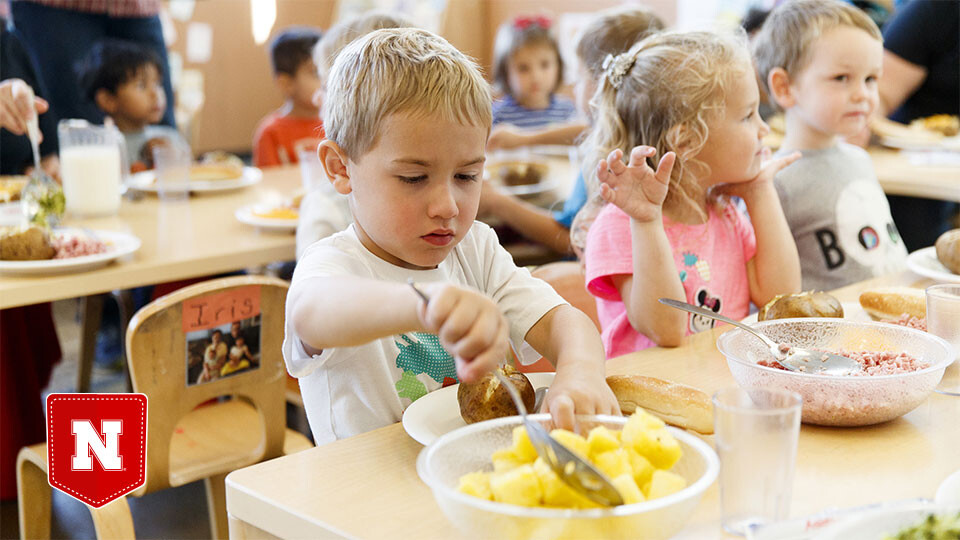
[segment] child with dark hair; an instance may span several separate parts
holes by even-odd
[[[141,170],[152,165],[151,149],[155,144],[172,143],[186,144],[179,132],[168,126],[155,125],[161,120],[165,110],[167,97],[163,87],[163,76],[160,60],[152,50],[134,42],[112,39],[107,39],[96,43],[82,61],[79,67],[80,84],[87,99],[93,101],[106,115],[110,117],[125,137],[127,161],[132,171]]]
[[[576,113],[573,101],[555,94],[563,79],[563,60],[557,43],[550,31],[551,20],[542,16],[521,16],[503,24],[498,31],[494,46],[494,87],[505,96],[493,104],[493,124],[506,123],[522,128],[538,128],[554,123],[564,123],[570,121]]]
[[[321,88],[321,82],[312,55],[313,48],[321,38],[321,32],[311,28],[293,28],[282,31],[270,45],[271,61],[275,82],[285,98],[284,105],[261,120],[254,137],[254,164],[258,166],[273,166],[298,162],[297,149],[298,144],[307,144],[324,137],[323,126],[319,113],[318,93]]]

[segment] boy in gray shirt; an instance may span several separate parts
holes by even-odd
[[[878,103],[877,80],[881,71],[883,49],[879,29],[864,13],[852,6],[831,0],[797,0],[775,8],[753,42],[758,71],[772,99],[785,111],[786,135],[779,154],[801,151],[804,157],[779,172],[774,181],[800,255],[803,289],[828,290],[904,268],[907,252],[890,214],[888,203],[878,182],[869,156],[864,150],[841,141],[867,128],[868,119]]]

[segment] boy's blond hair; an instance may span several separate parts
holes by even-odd
[[[321,78],[325,78],[333,64],[336,57],[342,49],[352,41],[373,31],[382,29],[416,27],[413,23],[402,15],[384,11],[371,11],[347,21],[339,23],[330,28],[315,45],[313,51],[313,59]]]
[[[619,54],[628,50],[636,43],[651,34],[662,30],[666,27],[664,21],[648,7],[633,5],[626,7],[615,7],[602,12],[581,30],[577,39],[576,56],[594,80],[599,80],[603,73],[603,60],[609,54]]]
[[[463,124],[490,129],[492,120],[490,88],[474,62],[439,36],[421,29],[404,28],[377,30],[351,43],[337,56],[329,76],[323,114],[326,136],[340,147],[347,157],[356,160],[375,145],[380,125],[388,116],[398,113],[411,113],[424,116],[434,115]]]
[[[620,149],[626,157],[636,145],[652,146],[657,152],[647,161],[653,168],[666,153],[674,152],[677,158],[671,173],[668,192],[662,207],[667,210],[687,205],[694,206],[705,219],[706,214],[696,201],[703,200],[704,190],[697,178],[709,174],[708,166],[694,157],[702,150],[708,139],[707,121],[724,112],[727,89],[736,74],[753,71],[744,33],[740,31],[729,35],[706,32],[666,32],[653,34],[635,45],[627,52],[608,59],[596,92],[591,101],[593,127],[582,145],[587,164],[595,164],[615,149]],[[588,188],[588,202],[577,215],[571,229],[571,240],[575,250],[582,250],[585,244],[587,230],[604,205],[594,167],[584,172]]]
[[[783,68],[791,78],[795,78],[808,65],[810,47],[822,35],[835,28],[845,26],[861,29],[878,41],[882,41],[882,34],[874,22],[861,10],[849,4],[836,0],[795,0],[781,4],[772,11],[753,40],[753,53],[759,78],[769,95],[769,74],[775,68]]]

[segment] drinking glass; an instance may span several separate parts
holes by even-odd
[[[720,478],[722,525],[727,532],[743,536],[751,525],[783,520],[788,516],[800,424],[801,396],[795,392],[774,389],[733,387],[718,391],[713,397],[716,447],[720,458]]]
[[[188,199],[190,188],[190,170],[192,163],[192,156],[190,148],[172,141],[168,144],[156,146],[152,149],[158,196],[161,200],[180,201]]]
[[[954,284],[942,284],[930,286],[926,290],[926,300],[927,328],[930,333],[942,338],[954,348],[954,362],[946,368],[944,375],[936,391],[943,394],[960,396],[960,361],[956,360],[960,357],[960,285]]]

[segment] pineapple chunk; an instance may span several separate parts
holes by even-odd
[[[540,506],[543,496],[543,492],[539,478],[531,464],[525,464],[504,472],[495,472],[490,478],[490,488],[496,501],[524,506]]]
[[[551,436],[569,449],[583,458],[587,459],[589,454],[588,449],[589,447],[586,439],[579,435],[570,431],[562,429],[555,429],[550,432]]]
[[[612,483],[622,497],[625,504],[632,504],[645,501],[646,499],[632,476],[628,474],[623,474],[612,479]]]
[[[653,473],[652,478],[646,491],[646,495],[648,499],[654,499],[663,497],[679,491],[686,487],[686,480],[682,477],[674,473],[664,470],[657,470]]]
[[[495,451],[492,456],[492,460],[495,472],[503,472],[511,470],[520,466],[526,463],[526,461],[517,456],[512,447],[510,448],[505,448]]]
[[[523,426],[518,426],[512,431],[513,445],[512,450],[517,459],[525,463],[531,463],[537,459],[538,455],[532,443],[526,430]]]
[[[638,486],[642,486],[649,482],[655,469],[648,459],[641,455],[632,448],[627,448],[626,450],[632,471],[633,476]]]
[[[626,450],[620,448],[598,454],[594,456],[594,464],[598,469],[610,478],[614,478],[624,474],[632,476],[633,472],[631,467],[629,455]]]
[[[664,428],[652,430],[648,429],[626,431],[630,425],[629,420],[623,435],[624,444],[633,448],[641,455],[645,457],[658,469],[669,469],[680,459],[682,451],[679,444],[669,432]]]
[[[493,495],[490,486],[490,478],[488,473],[478,472],[474,472],[465,475],[460,478],[458,487],[458,491],[476,497],[487,500],[493,500]]]
[[[550,507],[569,508],[592,508],[599,507],[599,505],[580,494],[564,482],[559,477],[542,458],[537,458],[533,465],[534,470],[540,480],[543,491],[543,504]]]
[[[588,448],[589,455],[592,457],[607,451],[616,449],[620,447],[619,432],[611,430],[603,426],[597,426],[590,431],[587,438]]]

